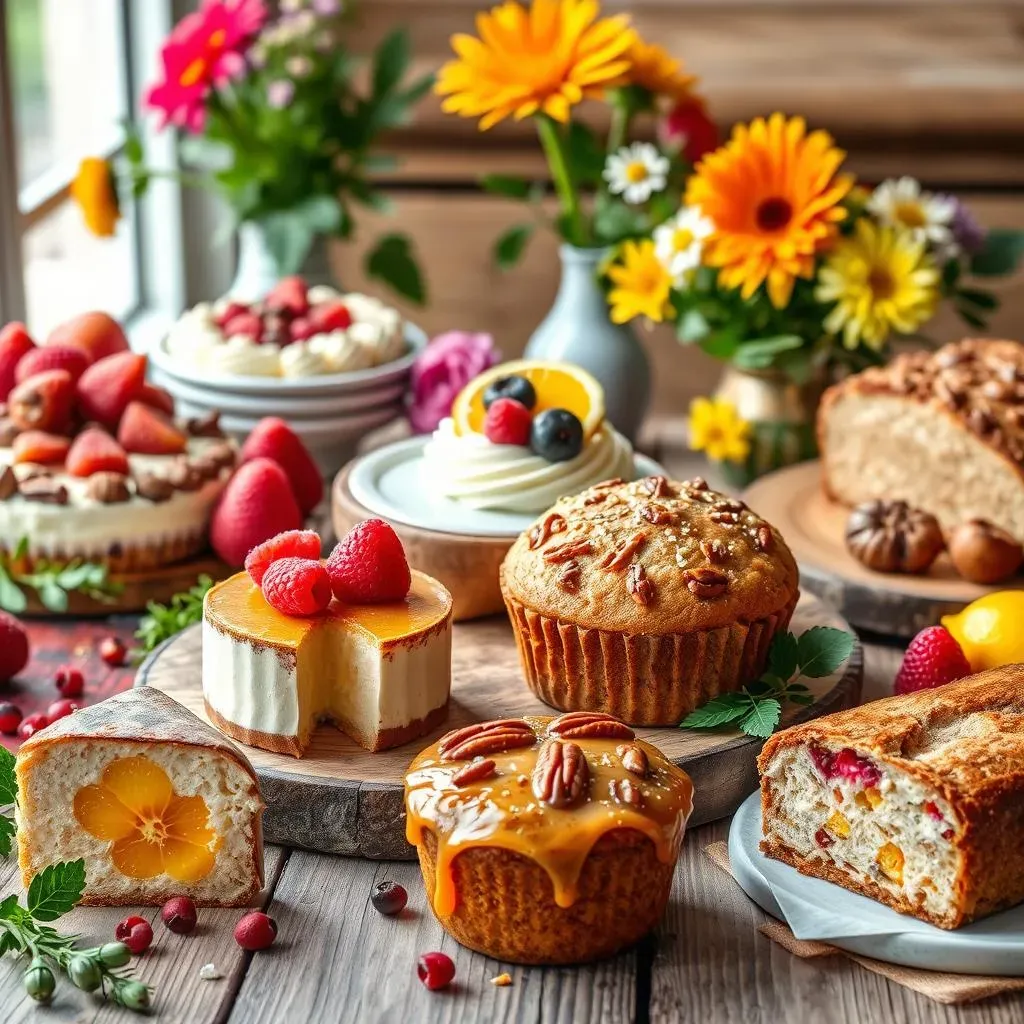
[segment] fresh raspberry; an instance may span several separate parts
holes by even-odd
[[[0,329],[0,402],[5,401],[17,382],[16,375],[17,366],[27,353],[33,350],[35,346],[23,323],[13,321]]]
[[[919,632],[911,641],[895,679],[894,693],[903,694],[943,685],[970,675],[972,670],[961,647],[951,634],[943,626],[931,626]]]
[[[316,328],[312,322],[305,317],[297,317],[289,323],[288,328],[289,336],[292,342],[304,341],[318,333]]]
[[[42,372],[26,379],[17,385],[8,396],[8,415],[20,429],[61,433],[68,427],[71,416],[75,389],[73,380],[67,370],[55,369]]]
[[[139,394],[138,400],[170,417],[174,416],[174,400],[171,394],[165,389],[146,383],[142,388]]]
[[[223,330],[226,324],[241,314],[246,314],[251,311],[249,306],[243,303],[232,300],[228,302],[224,309],[215,317],[216,324]]]
[[[265,573],[272,563],[283,558],[295,558],[319,560],[321,552],[321,541],[318,534],[311,530],[290,530],[277,535],[252,549],[245,558],[245,568],[252,580],[257,586],[261,585]]]
[[[525,446],[529,444],[532,424],[532,413],[526,406],[516,400],[508,398],[499,398],[490,405],[485,416],[483,431],[488,440],[495,444]]]
[[[0,682],[5,682],[18,674],[25,666],[29,660],[30,648],[27,631],[16,617],[4,612],[0,612]]]
[[[84,676],[80,669],[67,665],[62,665],[55,671],[54,680],[57,690],[66,698],[73,698],[81,695],[84,690]]]
[[[116,428],[128,404],[139,397],[144,386],[147,361],[145,356],[129,352],[121,352],[101,359],[88,367],[77,382],[78,409],[86,420],[94,420],[112,430]]]
[[[225,337],[230,338],[238,336],[244,336],[257,343],[261,340],[263,329],[263,323],[261,318],[258,314],[251,312],[246,312],[237,315],[225,322],[222,329]]]
[[[89,365],[89,359],[83,351],[74,347],[54,345],[32,349],[25,354],[17,364],[16,373],[16,382],[20,383],[36,374],[55,369],[65,370],[75,382]]]
[[[327,559],[326,565],[334,595],[341,601],[353,604],[383,603],[402,600],[408,593],[411,586],[411,572],[402,543],[391,526],[381,519],[369,519],[358,524],[340,541]]]
[[[15,704],[8,702],[0,703],[0,733],[7,735],[15,735],[23,717],[22,711]]]
[[[67,471],[72,475],[80,477],[87,477],[99,472],[112,472],[124,475],[129,474],[129,464],[125,450],[107,431],[100,427],[92,427],[84,430],[73,441],[65,459]]]
[[[319,560],[294,557],[286,557],[274,561],[265,571],[261,586],[264,597],[271,606],[284,614],[294,616],[311,616],[322,612],[331,601],[331,581],[326,570]]]
[[[242,446],[239,463],[246,463],[257,457],[269,458],[277,463],[287,475],[300,508],[307,515],[323,498],[323,478],[320,470],[302,441],[285,421],[276,417],[266,417],[259,421]]]
[[[264,301],[264,305],[268,310],[287,313],[292,316],[302,316],[306,314],[309,308],[309,304],[306,285],[301,276],[293,275],[281,279],[267,295]]]
[[[69,451],[71,443],[67,437],[42,431],[33,430],[19,433],[13,441],[14,462],[19,464],[28,463],[40,465],[55,465],[64,463]]]
[[[233,567],[241,567],[247,555],[255,546],[284,531],[301,529],[303,517],[286,473],[277,463],[267,458],[256,458],[239,467],[228,483],[213,513],[210,533],[212,546],[219,557]]]
[[[335,301],[314,307],[309,314],[309,320],[317,333],[329,333],[336,330],[345,330],[352,324],[353,319],[346,305],[341,301]]]
[[[123,413],[118,430],[118,440],[127,452],[142,454],[161,455],[181,454],[186,451],[187,441],[186,435],[162,412],[141,400],[129,402]]]

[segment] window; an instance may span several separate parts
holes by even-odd
[[[123,142],[122,120],[136,114],[140,83],[151,78],[161,40],[172,22],[170,0],[149,0],[143,5],[124,0],[0,0],[0,320],[25,319],[33,333],[44,335],[59,322],[88,309],[102,309],[129,325],[155,313],[168,294],[166,275],[181,275],[180,263],[167,248],[166,230],[160,226],[161,280],[148,287],[147,250],[153,250],[156,232],[146,226],[176,216],[174,189],[162,187],[142,204],[148,211],[127,204],[115,238],[99,239],[90,235],[69,195],[69,186],[83,155],[114,156]]]

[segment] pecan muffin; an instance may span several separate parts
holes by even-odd
[[[573,713],[554,718],[509,719],[468,726],[449,733],[415,758],[404,781],[408,840],[416,846],[428,898],[442,926],[461,944],[497,959],[528,964],[577,963],[609,956],[641,938],[657,924],[668,901],[674,869],[692,805],[693,788],[688,776],[651,745],[637,740],[629,727],[605,714]]]
[[[540,699],[561,710],[601,711],[638,725],[671,725],[720,692],[738,689],[761,675],[773,635],[787,627],[799,595],[797,565],[778,532],[739,501],[712,490],[700,478],[679,483],[657,476],[630,483],[611,480],[559,502],[515,541],[501,568],[501,585],[529,687]]]

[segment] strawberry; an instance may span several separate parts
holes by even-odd
[[[236,316],[240,314],[246,314],[250,312],[250,307],[243,303],[235,301],[229,301],[223,311],[215,317],[215,322],[221,329]]]
[[[277,560],[288,557],[319,560],[321,551],[321,541],[318,534],[311,530],[294,530],[279,534],[252,549],[245,558],[245,568],[254,583],[259,586],[268,567]]]
[[[72,347],[55,345],[31,349],[23,356],[16,367],[16,380],[19,384],[35,374],[54,369],[63,369],[69,373],[73,381],[77,381],[89,364],[88,357],[81,350]]]
[[[224,323],[222,330],[227,338],[238,336],[245,336],[258,343],[261,339],[263,330],[263,323],[260,316],[251,312],[239,313]]]
[[[493,401],[487,410],[483,426],[483,433],[493,444],[527,446],[530,441],[532,422],[532,413],[525,405],[514,399],[502,397]]]
[[[299,616],[311,616],[322,612],[329,604],[332,596],[330,579],[326,570],[319,560],[294,557],[287,557],[276,560],[268,567],[262,581],[261,587],[264,597],[271,606],[286,615]]]
[[[340,601],[353,604],[363,604],[399,601],[407,595],[411,586],[411,572],[402,543],[391,526],[381,519],[369,519],[358,524],[340,541],[327,559],[326,565],[334,594]]]
[[[219,557],[233,567],[240,567],[251,550],[277,534],[290,530],[299,530],[302,525],[302,515],[285,471],[275,462],[266,458],[255,458],[238,469],[230,480],[213,513],[210,532],[212,546]]]
[[[303,317],[297,317],[290,322],[288,326],[289,336],[292,342],[304,341],[318,333],[316,328],[313,324],[310,319]]]
[[[133,401],[128,404],[121,418],[117,436],[119,442],[127,452],[142,454],[162,455],[179,454],[186,450],[187,436],[163,413],[141,401]]]
[[[8,414],[18,428],[25,430],[39,430],[57,433],[64,431],[70,423],[74,391],[74,383],[67,370],[53,369],[35,375],[17,384],[8,397]]]
[[[172,418],[175,410],[173,397],[167,390],[145,382],[139,394],[138,400]]]
[[[22,624],[14,616],[0,611],[0,682],[6,682],[18,674],[28,663],[30,651],[28,635]]]
[[[89,427],[82,431],[73,441],[66,457],[66,469],[72,476],[87,477],[100,472],[107,471],[125,475],[129,474],[129,462],[124,449],[108,432],[99,427]]]
[[[23,357],[35,347],[34,343],[26,330],[25,325],[19,322],[10,322],[0,330],[0,401],[5,401],[17,381],[16,368]]]
[[[912,640],[907,649],[894,683],[894,693],[903,694],[943,685],[970,675],[972,670],[962,649],[954,637],[943,626],[931,626],[919,632]]]
[[[293,316],[304,316],[309,309],[309,305],[306,284],[298,274],[281,279],[267,295],[265,301],[265,305],[268,310],[287,313]]]
[[[95,311],[81,314],[57,326],[46,339],[45,346],[64,346],[77,348],[84,352],[90,364],[112,355],[129,351],[128,342],[123,330],[116,320],[105,313]]]
[[[141,394],[143,388],[147,362],[145,356],[129,352],[122,352],[101,359],[87,368],[78,381],[77,392],[79,409],[85,419],[94,420],[111,429],[115,429],[127,405]]]
[[[67,437],[39,431],[25,431],[16,437],[13,444],[14,458],[15,463],[28,463],[44,465],[62,464],[66,459],[71,443]]]
[[[317,332],[328,333],[335,330],[345,330],[352,324],[353,319],[346,305],[341,300],[314,307],[310,312],[309,318]]]
[[[279,464],[287,474],[300,508],[307,515],[323,498],[323,479],[319,469],[305,446],[284,420],[276,417],[268,417],[259,421],[243,445],[240,454],[240,462],[244,463],[256,457],[270,458]]]

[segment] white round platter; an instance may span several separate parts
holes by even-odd
[[[515,538],[534,521],[536,515],[473,509],[432,493],[424,472],[422,454],[428,438],[419,436],[392,443],[362,457],[353,465],[348,480],[348,486],[354,499],[361,505],[384,518],[411,526],[443,533],[488,537]],[[665,470],[649,458],[637,453],[635,460],[637,476],[662,474]]]
[[[321,438],[326,441],[356,434],[363,434],[370,430],[400,417],[404,412],[404,406],[400,401],[387,406],[378,407],[362,412],[344,416],[292,421],[291,425],[297,434],[304,439]],[[227,433],[246,434],[251,432],[262,417],[222,416],[219,424]]]
[[[814,935],[796,935],[815,939],[865,957],[922,969],[974,975],[1024,976],[1024,904],[949,932],[898,912],[832,883],[803,875],[791,866],[764,856],[758,847],[762,836],[760,794],[756,792],[739,807],[732,821],[728,843],[731,871],[744,892],[771,916],[786,921],[783,905],[815,914],[819,927]]]

